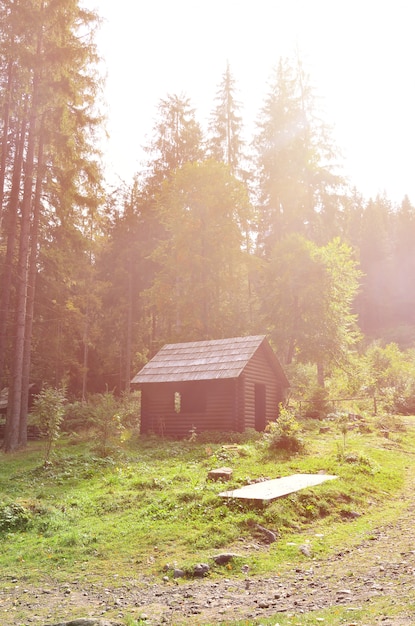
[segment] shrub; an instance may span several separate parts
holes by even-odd
[[[128,393],[127,392],[123,393],[120,400],[119,413],[122,424],[124,428],[128,428],[135,429],[139,427],[141,408],[141,391],[133,391]]]
[[[7,532],[26,529],[30,522],[31,518],[30,512],[22,505],[16,502],[12,502],[7,504],[0,504],[0,532]]]
[[[306,402],[305,416],[316,419],[322,419],[326,417],[329,412],[328,394],[325,388],[317,386],[312,389],[310,394]]]
[[[113,394],[97,394],[91,395],[87,401],[75,401],[67,404],[65,411],[62,428],[65,432],[70,433],[86,431],[97,427],[97,420],[100,421],[102,416],[97,416],[97,412],[99,413],[103,404],[106,404],[112,413],[116,412],[123,427],[135,430],[139,425],[139,421],[141,402],[141,396],[140,392],[123,393],[120,399],[116,399]]]
[[[294,413],[289,408],[285,408],[280,405],[279,418],[274,422],[270,422],[267,426],[265,436],[268,446],[270,450],[284,450],[292,452],[298,452],[304,449],[304,444],[300,432],[300,425]]]
[[[115,439],[120,439],[123,430],[118,403],[113,394],[108,391],[104,393],[95,395],[93,399],[94,403],[93,408],[93,423],[98,439],[97,450],[100,455],[104,457],[109,455],[111,447],[111,442]]]
[[[378,343],[374,343],[368,349],[365,356],[366,366],[370,376],[370,390],[378,399],[378,408],[388,413],[411,413],[414,406],[415,388],[415,354],[413,350],[401,351],[397,345],[393,343],[382,346]]]
[[[57,389],[49,387],[45,387],[35,398],[31,414],[35,423],[39,429],[46,442],[44,461],[46,465],[49,461],[53,445],[60,435],[60,430],[64,415],[66,398],[64,389]]]

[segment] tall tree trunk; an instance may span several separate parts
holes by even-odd
[[[19,447],[25,447],[27,443],[27,421],[29,394],[31,358],[32,335],[35,295],[35,288],[37,272],[38,241],[41,206],[41,196],[44,172],[43,155],[44,140],[43,133],[43,118],[42,121],[39,138],[36,185],[33,206],[33,215],[31,227],[30,246],[29,271],[27,295],[26,321],[22,381],[21,405],[19,431]]]
[[[236,173],[233,161],[232,146],[232,140],[231,117],[231,104],[229,90],[226,97],[226,132],[227,154],[227,164],[229,167],[232,174]]]
[[[87,396],[88,374],[88,363],[89,341],[89,303],[87,303],[87,307],[85,315],[84,325],[83,344],[83,355],[82,378],[82,401],[86,403]]]
[[[7,345],[7,330],[10,314],[10,306],[12,287],[13,259],[15,251],[17,235],[17,218],[20,194],[20,190],[24,148],[27,121],[25,110],[18,142],[15,153],[11,190],[8,206],[7,225],[7,246],[2,278],[1,282],[0,301],[0,390],[3,385]]]
[[[125,390],[128,394],[130,392],[131,370],[132,336],[133,305],[133,270],[132,253],[130,249],[128,261],[128,289],[127,308],[128,306],[127,315],[127,334],[126,341],[125,374]]]
[[[293,320],[291,332],[288,342],[287,352],[286,357],[285,364],[290,365],[293,361],[296,345],[296,338],[298,329],[299,321],[298,298],[299,297],[295,296],[293,305],[292,310],[293,308]]]
[[[1,147],[0,170],[0,228],[2,222],[3,208],[4,194],[6,170],[7,159],[9,154],[9,131],[10,109],[11,96],[13,79],[13,61],[10,60],[8,65],[7,78],[7,84],[5,88],[5,97],[2,132],[3,134]]]
[[[6,453],[15,450],[19,444],[19,428],[21,412],[21,408],[26,321],[27,299],[31,217],[33,182],[34,158],[36,138],[37,116],[37,98],[38,78],[35,73],[33,80],[32,98],[27,143],[26,158],[24,170],[24,179],[23,196],[21,210],[21,223],[16,298],[16,313],[15,330],[11,372],[11,384],[9,388],[8,407],[5,430],[4,447]]]

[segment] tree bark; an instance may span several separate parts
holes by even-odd
[[[16,319],[11,371],[11,384],[9,385],[8,406],[5,429],[4,448],[6,452],[11,452],[19,446],[19,436],[22,401],[24,353],[25,343],[29,260],[30,248],[30,234],[33,184],[34,158],[36,141],[38,108],[39,66],[34,71],[32,85],[31,102],[24,174],[23,196],[21,206],[21,222],[16,297]],[[37,44],[37,58],[39,58],[42,44],[42,39],[40,33]]]
[[[127,308],[128,306],[127,315],[127,326],[126,349],[126,353],[125,358],[126,362],[125,367],[125,392],[130,393],[131,370],[132,342],[133,312],[133,269],[132,252],[130,248],[128,259],[128,287]]]
[[[21,407],[19,429],[19,446],[24,448],[27,444],[27,421],[30,383],[31,354],[33,322],[35,295],[35,288],[37,272],[38,241],[41,206],[41,196],[44,172],[43,155],[44,142],[43,131],[43,119],[42,121],[39,138],[36,185],[33,206],[33,216],[31,226],[30,247],[29,270],[27,294],[26,321],[24,349],[22,377]]]
[[[13,61],[10,60],[8,64],[7,79],[7,84],[5,88],[6,97],[4,106],[3,121],[3,126],[2,130],[3,134],[1,149],[0,168],[0,227],[2,221],[1,217],[3,208],[4,194],[6,170],[7,161],[9,154],[9,131],[10,109],[11,96],[13,79],[13,70],[14,66]]]
[[[19,207],[20,189],[26,128],[27,123],[25,110],[18,143],[16,147],[10,197],[8,205],[7,244],[6,254],[1,284],[0,303],[0,390],[3,386],[4,373],[7,345],[7,330],[10,314],[10,306],[12,287],[13,261],[15,251],[17,235],[18,205]]]

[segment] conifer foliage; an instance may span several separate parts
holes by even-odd
[[[3,139],[0,166],[1,224],[1,243],[5,250],[1,288],[0,343],[0,379],[9,381],[9,402],[5,438],[6,452],[26,443],[27,398],[30,372],[32,331],[36,279],[41,269],[41,250],[45,242],[51,243],[53,228],[67,223],[80,231],[88,213],[94,210],[99,193],[100,176],[97,155],[93,146],[94,132],[100,121],[95,108],[98,82],[95,70],[97,58],[92,36],[98,20],[95,14],[80,7],[78,0],[4,0],[0,5],[0,72]],[[7,337],[12,337],[12,344],[7,343]]]
[[[240,176],[242,172],[242,163],[244,142],[242,138],[242,118],[239,112],[240,106],[236,98],[236,85],[230,67],[228,63],[215,99],[216,105],[211,115],[209,127],[210,135],[208,142],[208,151],[211,157],[218,161],[226,164],[233,175]]]
[[[131,377],[164,343],[267,333],[284,365],[314,365],[320,396],[332,370],[347,367],[362,338],[390,337],[408,348],[415,346],[415,290],[412,277],[415,266],[415,209],[408,198],[397,208],[384,196],[365,201],[356,190],[350,190],[339,173],[336,151],[328,129],[316,111],[312,90],[299,60],[282,59],[276,67],[250,142],[243,134],[243,121],[231,67],[226,65],[205,132],[187,95],[169,94],[159,102],[147,152],[147,163],[129,184],[104,196],[97,148],[102,120],[97,112],[100,83],[94,37],[99,20],[96,14],[80,7],[80,0],[0,0],[0,388],[9,387],[9,402],[4,445],[6,452],[26,444],[27,397],[30,379],[57,389],[64,383],[69,395],[87,400],[89,392],[128,391]]]

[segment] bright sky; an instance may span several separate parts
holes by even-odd
[[[268,91],[268,82],[281,56],[293,56],[297,49],[314,88],[324,120],[333,126],[333,136],[343,155],[344,173],[366,198],[384,192],[395,202],[400,202],[406,193],[415,204],[415,68],[414,1],[409,0],[83,0],[83,4],[96,10],[104,19],[97,41],[107,72],[105,95],[107,106],[109,140],[105,149],[108,172],[115,182],[117,176],[129,184],[143,157],[142,146],[147,144],[153,125],[158,102],[168,94],[187,94],[196,110],[198,119],[203,126],[213,107],[215,95],[228,61],[237,86],[242,116],[247,127],[252,128]]]

